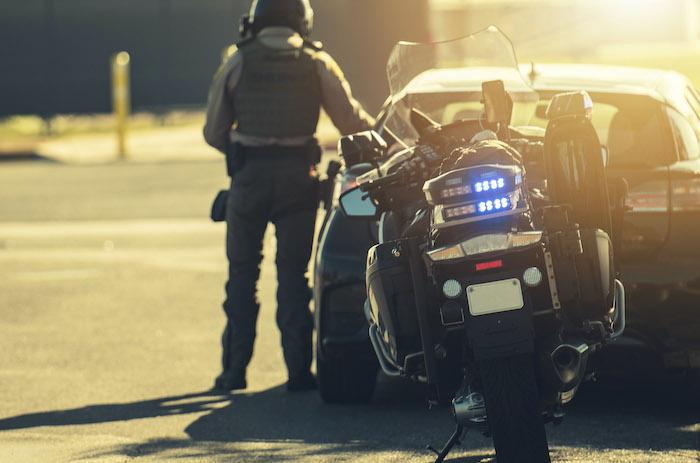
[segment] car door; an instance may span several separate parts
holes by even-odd
[[[628,193],[624,207],[618,207],[612,211],[613,237],[618,264],[623,271],[627,282],[652,282],[664,277],[663,272],[657,261],[659,253],[667,241],[670,229],[670,167],[677,159],[673,136],[661,101],[646,95],[620,93],[615,91],[589,91],[593,101],[592,122],[604,147],[603,153],[613,201],[623,193],[621,181],[628,184]],[[539,90],[543,102],[549,100],[555,92]],[[544,110],[539,111],[534,123],[541,126],[543,122]],[[625,127],[625,117],[630,114],[629,127]]]
[[[618,238],[619,246],[616,250],[625,281],[638,284],[659,283],[667,276],[659,262],[659,253],[667,242],[670,230],[670,167],[677,159],[673,136],[663,105],[660,101],[644,96],[633,96],[626,99],[624,104],[617,106],[619,110],[612,115],[606,139],[607,157],[607,173],[611,185],[619,184],[621,178],[629,185],[624,208],[613,210],[614,231]],[[604,101],[611,102],[616,101],[612,98],[600,97]]]
[[[688,85],[685,91],[685,99],[674,108],[667,109],[678,155],[678,160],[670,166],[670,195],[671,219],[669,239],[663,250],[663,259],[671,265],[679,285],[700,293],[700,247],[697,243],[700,230],[700,98],[694,89]]]

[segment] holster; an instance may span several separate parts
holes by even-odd
[[[211,220],[215,222],[224,222],[226,219],[226,215],[227,203],[229,194],[229,190],[222,190],[218,192],[218,193],[213,202],[210,215]]]
[[[225,155],[227,172],[228,176],[232,178],[235,174],[237,172],[241,170],[245,162],[245,153],[242,145],[238,143],[228,143],[226,147]]]
[[[307,154],[310,165],[316,165],[320,163],[323,151],[318,141],[315,138],[309,142],[307,146]]]
[[[332,206],[333,190],[335,186],[335,180],[341,168],[341,164],[337,161],[331,160],[328,165],[326,172],[326,178],[319,181],[319,199],[320,203],[323,203],[325,209],[329,211]]]

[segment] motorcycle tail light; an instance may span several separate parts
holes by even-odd
[[[478,273],[480,271],[491,270],[501,268],[503,267],[503,261],[500,259],[496,260],[478,263],[475,265],[475,269]]]
[[[534,232],[524,232],[500,234],[492,234],[480,235],[469,239],[457,244],[440,248],[427,252],[429,259],[434,262],[438,262],[452,260],[462,258],[468,256],[472,256],[511,249],[535,244],[541,241],[542,237],[542,232],[536,231]]]

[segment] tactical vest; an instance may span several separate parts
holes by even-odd
[[[236,113],[237,125],[236,131],[241,134],[264,137],[295,137],[313,135],[316,131],[319,118],[321,102],[321,93],[319,77],[312,54],[314,51],[309,44],[300,49],[278,50],[264,46],[259,40],[251,40],[238,45],[243,58],[242,74],[233,94],[233,104]]]

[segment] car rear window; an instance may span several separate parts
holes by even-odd
[[[389,129],[398,137],[407,142],[416,140],[417,134],[408,121],[411,107],[417,109],[428,115],[433,120],[443,125],[461,120],[478,118],[483,113],[483,106],[481,92],[454,92],[414,94],[407,95],[389,110],[389,114],[384,124]],[[516,125],[526,125],[534,112],[536,104],[532,99],[533,95],[529,93],[511,93],[514,100],[512,121]]]
[[[607,149],[609,166],[617,167],[653,167],[667,165],[675,159],[675,148],[667,127],[666,116],[660,103],[653,99],[645,96],[614,93],[590,93],[594,103],[592,121],[602,145]],[[402,139],[408,141],[418,137],[414,129],[406,122],[409,108],[416,107],[441,124],[445,124],[465,118],[475,118],[481,113],[480,92],[447,92],[443,93],[411,95],[393,107],[395,112],[386,122],[386,126]],[[542,117],[552,97],[557,91],[540,92],[541,98],[536,111],[534,107],[526,104],[518,105],[514,108],[514,121],[515,125],[526,124],[545,128],[548,121]]]
[[[700,120],[700,97],[695,89],[689,86],[686,90],[686,99],[693,111],[693,115],[696,120]]]
[[[591,94],[594,103],[592,121],[601,143],[608,151],[609,166],[631,167],[636,166],[659,166],[668,164],[673,151],[673,146],[669,146],[669,141],[665,134],[664,115],[661,104],[652,99],[644,96],[615,94]],[[546,127],[548,121],[537,116],[532,121],[532,125]],[[544,95],[539,105],[546,107],[550,102]],[[536,114],[541,115],[544,111],[540,108]]]
[[[696,130],[688,119],[672,108],[667,109],[671,125],[672,131],[679,154],[680,160],[686,160],[697,159],[700,155],[700,146],[698,142],[698,136]]]

